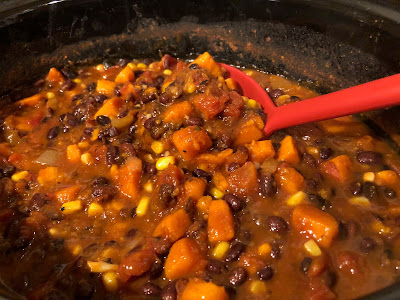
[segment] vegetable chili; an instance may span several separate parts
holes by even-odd
[[[45,79],[36,83],[37,93],[3,108],[0,150],[1,199],[0,204],[0,278],[17,293],[32,299],[98,298],[147,299],[154,298],[169,299],[342,299],[355,298],[387,286],[396,280],[400,261],[399,156],[355,117],[351,116],[281,130],[266,139],[263,129],[266,119],[258,103],[239,94],[234,80],[224,77],[224,71],[206,51],[190,64],[165,54],[160,61],[121,61],[117,64],[61,69],[51,68]],[[275,103],[281,105],[315,96],[314,92],[281,77],[247,70],[268,92]]]

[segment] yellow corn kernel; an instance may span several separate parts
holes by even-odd
[[[255,100],[251,99],[250,98],[247,102],[247,106],[251,107],[252,108],[258,108],[259,106],[259,105]]]
[[[282,95],[278,97],[275,101],[278,106],[281,105],[285,104],[287,101],[288,100],[289,100],[291,96],[289,95]]]
[[[162,157],[157,160],[156,165],[156,169],[160,171],[166,169],[170,164],[173,165],[175,164],[175,157],[173,156],[165,156],[167,157]]]
[[[61,232],[56,228],[53,227],[48,230],[48,231],[50,235],[50,236],[55,237],[59,237],[63,235],[63,233]]]
[[[303,191],[300,191],[294,194],[290,197],[289,198],[286,203],[290,206],[295,206],[300,204],[306,200],[307,196]]]
[[[113,292],[117,291],[119,286],[118,279],[116,272],[107,272],[102,275],[102,280],[105,287],[107,291],[112,292]]]
[[[230,245],[228,242],[224,241],[223,242],[219,242],[214,248],[212,252],[212,254],[214,258],[219,260],[223,259],[226,253],[230,246]]]
[[[78,84],[82,83],[82,80],[77,78],[76,78],[72,80],[74,81],[74,82]]]
[[[137,68],[142,69],[146,69],[147,68],[146,64],[142,63],[138,63],[137,66]]]
[[[372,172],[367,172],[363,174],[363,181],[366,182],[374,182],[375,178],[375,174]]]
[[[150,202],[150,198],[145,196],[140,200],[136,210],[137,216],[144,216],[147,212]]]
[[[261,256],[266,256],[270,254],[272,250],[270,244],[268,243],[264,243],[258,247],[258,254]]]
[[[93,202],[93,204],[92,202],[88,208],[87,212],[89,216],[97,216],[102,214],[104,210],[102,206],[100,204]]]
[[[149,192],[153,192],[153,183],[151,181],[147,181],[144,185],[144,189],[145,191],[151,193]]]
[[[151,149],[155,152],[153,153],[160,154],[164,151],[164,146],[161,142],[157,141],[153,141],[151,144]]]
[[[203,214],[207,214],[209,209],[210,203],[211,205],[212,198],[209,196],[202,196],[197,202],[196,207],[199,212]]]
[[[349,201],[351,204],[361,206],[366,207],[371,205],[370,201],[365,197],[364,196],[360,196],[358,197],[354,197],[349,200]]]
[[[81,155],[81,159],[82,163],[86,164],[87,165],[91,165],[93,163],[93,159],[90,153],[86,152]]]
[[[81,200],[74,200],[76,201],[71,201],[67,202],[62,205],[61,210],[64,214],[71,214],[75,212],[80,211],[82,208],[82,204]]]
[[[116,128],[119,129],[121,129],[127,127],[132,124],[134,118],[133,117],[131,114],[128,114],[128,115],[124,117],[119,119],[117,118],[112,118],[111,121],[111,125]]]
[[[19,172],[18,172],[12,175],[11,179],[16,182],[23,179],[27,177],[28,173],[28,171],[21,171]]]
[[[254,75],[254,71],[250,70],[244,70],[243,72],[249,76],[253,76]]]
[[[329,198],[329,194],[328,190],[324,189],[323,189],[319,191],[319,195],[323,198],[325,199]]]
[[[304,247],[307,252],[308,253],[312,256],[320,256],[322,253],[321,249],[319,247],[315,241],[314,240],[310,240],[305,243],[304,242]]]
[[[214,199],[220,199],[224,197],[225,193],[226,192],[221,191],[216,188],[211,188],[210,192]]]
[[[128,65],[132,70],[136,70],[137,68],[136,64],[132,63],[128,63]]]
[[[309,146],[307,147],[306,148],[306,152],[311,155],[319,155],[319,149],[317,147]]]
[[[74,162],[79,162],[79,161],[81,157],[81,152],[79,148],[79,146],[74,144],[75,145],[71,145],[67,146],[67,157],[69,161]]]
[[[189,84],[187,88],[187,92],[190,94],[195,92],[196,90],[196,88],[194,84]]]
[[[71,251],[71,253],[75,256],[79,256],[82,252],[83,249],[81,245],[77,245],[73,247]]]
[[[235,81],[231,78],[227,78],[226,80],[225,78],[225,82],[228,88],[232,90],[237,90],[237,85]]]
[[[84,149],[86,149],[90,147],[90,146],[89,142],[85,141],[81,141],[83,142],[80,142],[77,144],[79,148]]]
[[[163,72],[164,75],[168,76],[172,74],[172,71],[169,69],[165,69]]]
[[[98,138],[99,132],[100,134],[100,130],[99,128],[95,128],[97,129],[93,130],[91,138],[91,141],[96,141]]]
[[[262,281],[256,280],[252,281],[251,282],[249,288],[251,293],[255,295],[265,295],[267,292],[266,284]]]
[[[387,234],[391,233],[391,228],[387,226],[384,226],[382,222],[378,220],[376,220],[371,223],[372,230],[376,232],[377,233],[386,235]]]
[[[100,64],[96,66],[96,68],[97,70],[102,72],[103,70],[104,72],[105,68],[103,64]]]
[[[117,264],[110,264],[105,262],[87,261],[87,264],[89,268],[92,273],[103,273],[117,270],[118,266]]]
[[[112,165],[110,169],[110,173],[113,178],[118,178],[119,172],[118,165],[114,165],[116,164]]]
[[[53,99],[55,98],[55,94],[52,92],[48,92],[46,95],[46,97],[48,100]]]

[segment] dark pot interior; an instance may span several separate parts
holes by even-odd
[[[44,75],[50,67],[76,63],[87,63],[120,58],[157,57],[168,52],[181,58],[190,58],[201,52],[208,51],[220,61],[242,66],[252,66],[268,72],[281,74],[324,92],[340,89],[400,72],[400,5],[398,1],[316,1],[285,0],[281,1],[243,0],[160,1],[156,0],[120,1],[104,0],[82,1],[64,1],[49,3],[45,1],[21,1],[18,5],[9,2],[0,3],[0,95],[4,96],[3,103],[16,100],[24,96],[19,92],[10,92],[34,81]],[[395,128],[393,132],[399,132],[400,124],[396,124],[397,108],[373,114],[376,120],[383,119],[388,115]],[[400,288],[393,287],[385,292],[371,296],[373,298],[400,299]]]

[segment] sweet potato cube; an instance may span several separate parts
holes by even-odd
[[[227,181],[229,186],[228,190],[231,192],[236,194],[240,196],[244,196],[254,194],[258,192],[259,183],[258,182],[258,174],[256,168],[252,162],[246,162],[243,166],[230,173]]]
[[[344,182],[351,178],[353,167],[352,163],[350,159],[347,155],[340,155],[325,162],[321,164],[321,170],[328,175],[336,180],[340,182]]]
[[[384,171],[377,172],[375,175],[375,183],[380,186],[393,186],[398,184],[399,178],[399,177],[394,171],[390,170],[382,170]]]
[[[188,228],[190,226],[191,222],[187,214],[184,209],[181,209],[176,212],[172,214],[165,217],[158,225],[155,229],[153,233],[153,237],[161,237],[167,240],[172,243],[173,243],[183,236]]]
[[[40,170],[38,174],[37,180],[39,184],[44,185],[53,185],[63,180],[64,177],[62,172],[59,168],[55,167],[48,167]]]
[[[290,136],[286,136],[281,142],[281,145],[278,152],[278,160],[280,161],[284,161],[291,164],[295,164],[299,163],[300,159],[298,151],[296,147],[294,139]]]
[[[175,146],[181,155],[183,159],[188,161],[194,159],[196,156],[210,148],[212,144],[212,142],[205,130],[199,127],[195,126],[190,126],[185,128],[178,131],[174,132],[173,137],[173,142]]]
[[[81,158],[81,152],[79,147],[77,146],[79,145],[72,144],[74,145],[69,145],[67,148],[67,157],[70,162],[75,163],[80,162]]]
[[[256,117],[242,124],[241,128],[237,128],[234,140],[234,145],[237,146],[248,144],[252,142],[252,141],[256,141],[260,139],[263,135],[262,132],[264,125],[263,121],[260,117]]]
[[[119,113],[119,110],[123,103],[123,102],[120,98],[116,97],[106,100],[97,112],[94,117],[95,118],[96,118],[101,115],[103,115],[109,117],[117,117]]]
[[[208,224],[208,238],[210,242],[214,242],[227,241],[231,240],[234,236],[235,232],[234,227],[234,221],[232,213],[229,206],[226,201],[222,200],[215,200],[211,202],[209,209]]]
[[[170,250],[169,254],[165,262],[164,268],[166,279],[172,280],[180,278],[194,275],[198,272],[203,271],[207,263],[201,251],[199,246],[195,240],[188,238],[183,238],[174,243]]]
[[[214,118],[220,113],[224,110],[225,104],[229,99],[229,97],[216,97],[212,95],[204,94],[199,94],[193,101],[198,110],[201,112],[205,120],[210,120]]]
[[[308,205],[299,205],[295,207],[292,213],[291,224],[298,233],[305,234],[308,238],[313,237],[319,245],[325,248],[329,248],[331,246],[333,239],[337,236],[338,232],[338,221],[334,217],[327,213],[322,211],[315,207]]]
[[[169,106],[165,113],[164,118],[164,122],[169,123],[176,125],[182,124],[184,121],[186,116],[190,116],[193,112],[193,108],[191,103],[188,101],[182,101],[184,102],[180,102],[170,105],[172,106]]]
[[[62,74],[55,68],[51,68],[49,71],[48,76],[47,74],[46,80],[50,82],[51,83],[58,83],[62,84],[64,82],[64,78]]]
[[[114,96],[114,92],[116,85],[116,83],[115,82],[103,79],[101,79],[97,81],[96,92],[102,94],[107,95],[105,96],[111,97],[113,94]]]
[[[197,178],[190,178],[189,180],[185,181],[184,186],[186,199],[192,198],[195,202],[196,201],[203,196],[206,188],[207,187],[207,183],[203,179]]]
[[[140,183],[142,172],[142,162],[139,158],[135,157],[129,157],[126,162],[119,170],[118,175],[119,173],[118,180],[118,186],[121,193],[130,198],[134,198],[138,195],[139,191]]]
[[[129,81],[133,81],[135,78],[134,72],[132,71],[131,67],[127,65],[124,69],[120,71],[120,73],[116,76],[115,83],[124,83]]]
[[[117,271],[120,281],[124,282],[128,281],[130,277],[142,275],[144,273],[149,270],[156,259],[156,255],[152,250],[148,249],[139,250],[134,252],[127,257],[123,259]]]
[[[292,168],[287,165],[286,166],[282,166],[278,168],[278,169],[275,173],[275,178],[278,188],[286,193],[290,195],[302,190],[304,186],[304,179],[302,175],[293,168]]]
[[[269,158],[273,158],[275,155],[275,151],[271,141],[269,140],[265,140],[261,141],[255,141],[245,146],[248,148],[249,152],[250,160],[254,162],[262,163],[263,162],[267,159]]]
[[[35,94],[35,95],[22,99],[16,102],[18,104],[22,106],[32,106],[32,107],[39,103],[39,102],[43,97],[43,96],[39,94]]]
[[[62,204],[70,201],[74,201],[77,195],[81,188],[81,186],[77,185],[75,185],[70,187],[57,191],[55,195],[56,195],[56,199]]]
[[[182,294],[179,298],[181,300],[228,300],[229,297],[224,287],[218,286],[211,282],[207,282],[201,279],[196,278],[190,279]]]
[[[219,64],[216,63],[213,58],[208,52],[204,52],[204,53],[197,57],[193,62],[193,64],[196,64],[205,69],[209,70],[211,74],[215,76],[216,77],[224,75],[222,69]]]

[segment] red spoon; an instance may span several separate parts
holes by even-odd
[[[234,67],[224,64],[220,64],[228,71],[228,76],[235,80],[242,90],[244,95],[260,103],[267,116],[267,121],[264,130],[265,134],[268,136],[277,130],[297,125],[339,117],[400,104],[400,74],[393,75],[388,77],[363,84],[328,94],[282,106],[276,107],[264,89],[252,78],[238,69]]]

